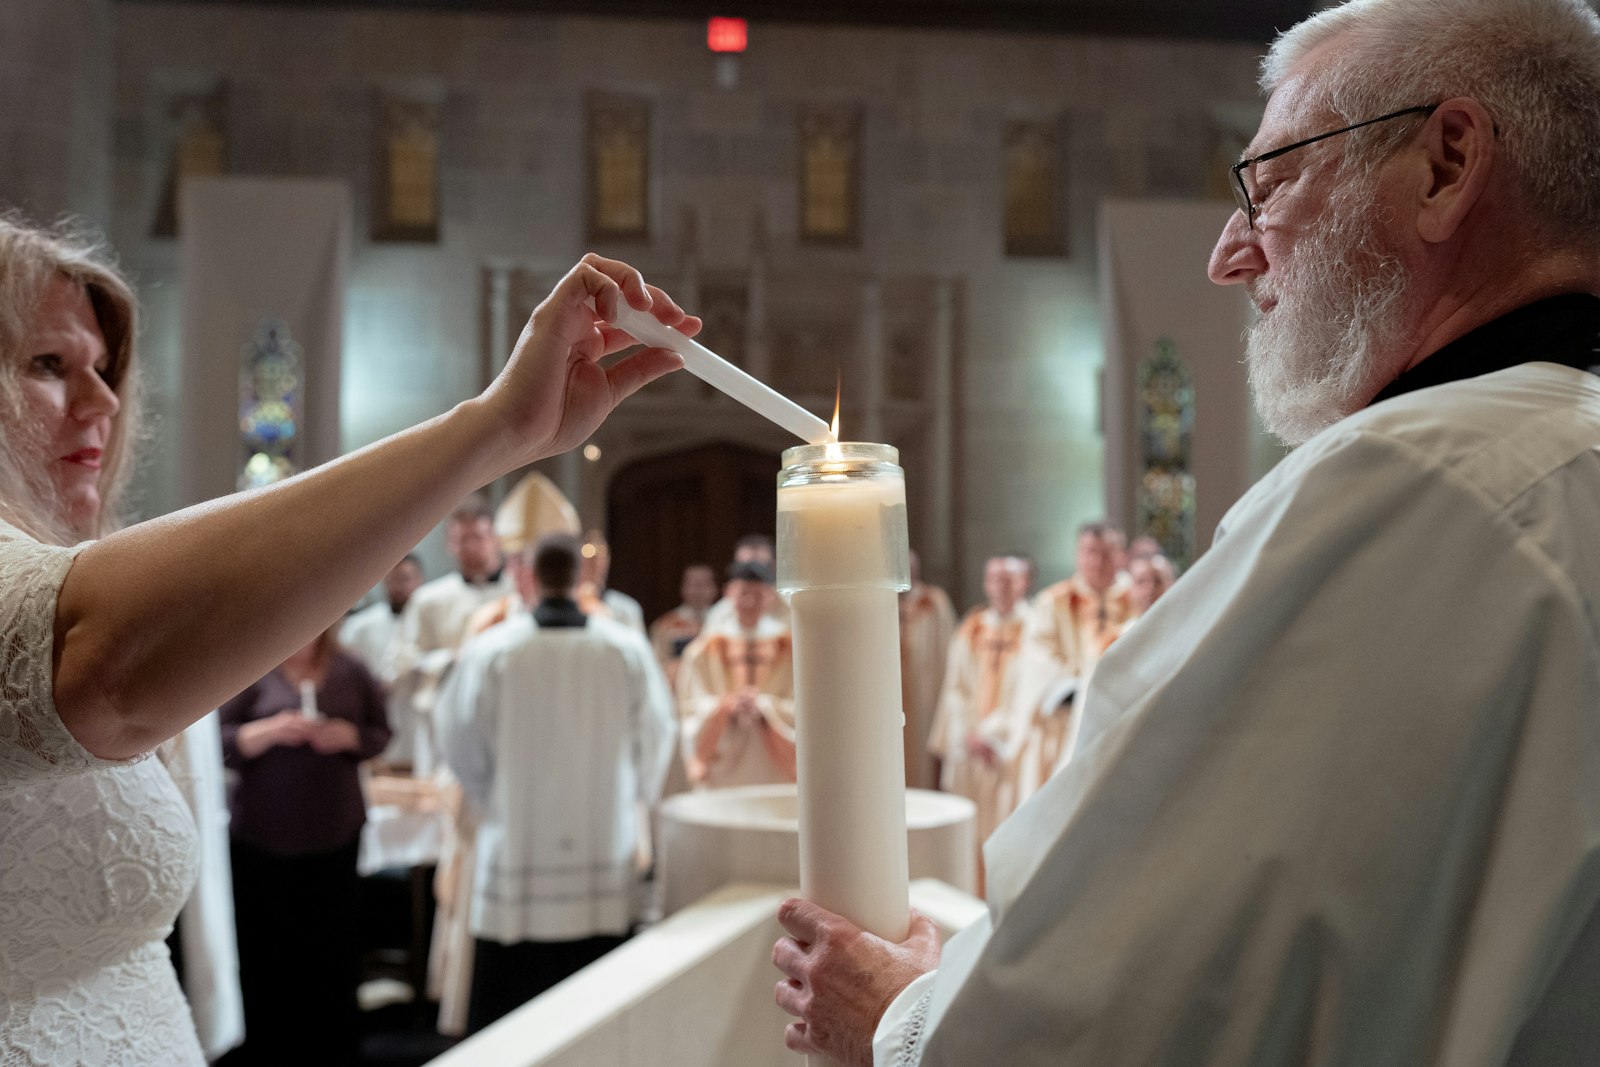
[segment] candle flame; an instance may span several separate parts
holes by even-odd
[[[831,439],[826,446],[826,458],[830,460],[842,460],[842,453],[838,446],[840,426],[840,412],[842,397],[842,371],[836,379],[836,401],[830,427]]]

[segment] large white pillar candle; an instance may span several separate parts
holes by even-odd
[[[896,449],[882,444],[841,443],[791,448],[784,453],[778,493],[777,586],[790,604],[794,660],[801,895],[883,938],[903,941],[909,926],[908,872],[899,651],[898,593],[910,587],[904,481]]]

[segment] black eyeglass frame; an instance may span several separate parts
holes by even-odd
[[[1245,186],[1242,174],[1243,170],[1258,163],[1270,160],[1325,139],[1371,125],[1413,114],[1431,115],[1441,104],[1435,103],[1428,105],[1413,106],[1317,135],[1238,162],[1230,167],[1231,182],[1230,187],[1240,211],[1245,215],[1249,229],[1254,230],[1253,222],[1260,206],[1251,202],[1249,190]]]

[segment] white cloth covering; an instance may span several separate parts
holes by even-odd
[[[173,763],[173,776],[196,821],[199,865],[198,882],[179,916],[185,990],[203,1051],[212,1062],[244,1040],[244,1021],[235,920],[229,832],[229,816],[218,714],[213,711],[192,724],[176,739],[182,755]]]
[[[43,545],[0,522],[0,1067],[56,1067],[69,1064],[116,1064],[120,1067],[196,1067],[205,1061],[164,941],[195,882],[198,864],[195,823],[165,766],[155,758],[113,763],[95,758],[69,734],[53,706],[52,649],[56,600],[76,550]]]
[[[1592,1062],[1600,1043],[1600,727],[1600,651],[1594,622],[1600,602],[1600,381],[1572,369],[1537,363],[1396,397],[1337,424],[1286,459],[1231,510],[1213,548],[1101,662],[1088,691],[1079,754],[989,841],[989,918],[951,940],[940,969],[907,989],[885,1013],[874,1044],[877,1065],[1303,1065],[1322,1067],[1552,1067]]]
[[[635,860],[642,827],[638,813],[656,801],[671,752],[675,719],[665,679],[644,635],[613,620],[592,616],[584,627],[542,629],[525,612],[469,642],[441,696],[437,713],[442,752],[480,816],[471,916],[472,934],[504,943],[625,934],[637,916],[639,871]]]

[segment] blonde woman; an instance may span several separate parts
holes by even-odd
[[[487,391],[432,420],[286,482],[118,530],[119,504],[138,434],[135,299],[129,286],[90,243],[0,218],[0,1063],[195,1066],[204,1062],[163,942],[195,876],[195,826],[161,761],[144,757],[200,716],[244,689],[332,624],[468,492],[503,474],[581,443],[619,400],[681,363],[671,352],[646,348],[605,367],[598,360],[634,342],[599,322],[624,301],[692,334],[700,325],[627,265],[590,254],[577,264],[533,314],[502,374]]]

